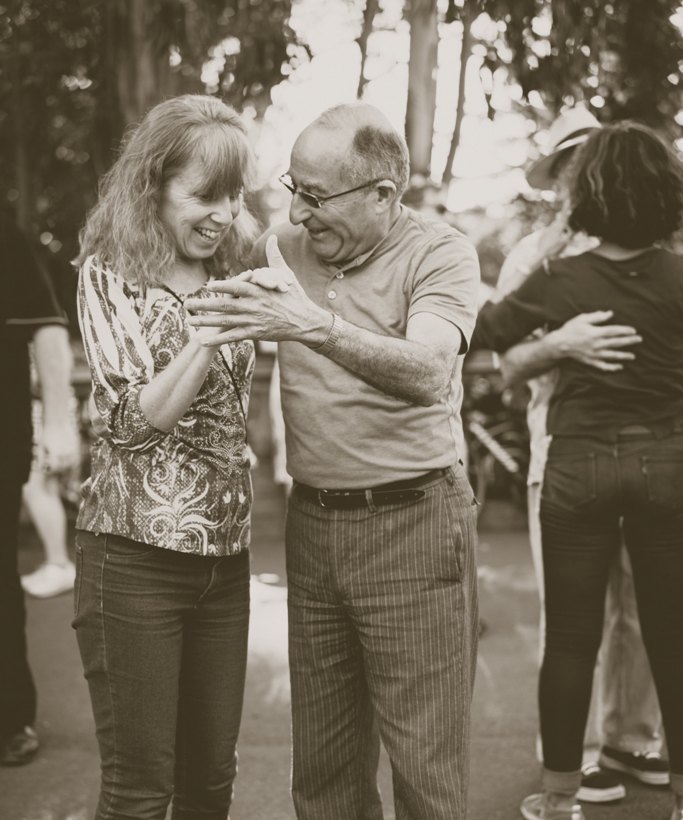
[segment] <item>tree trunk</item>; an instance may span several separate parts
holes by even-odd
[[[359,78],[356,95],[357,99],[361,99],[367,80],[365,77],[365,67],[367,55],[367,46],[369,37],[373,30],[374,20],[379,10],[379,0],[366,0],[366,3],[363,15],[363,23],[361,32],[356,41],[359,47],[361,57]]]
[[[446,187],[453,178],[453,165],[456,152],[459,145],[463,118],[464,119],[466,70],[468,61],[471,54],[473,39],[471,32],[472,23],[476,13],[471,2],[466,2],[463,12],[462,20],[463,30],[461,42],[461,47],[455,123],[445,168],[442,180],[442,187]]]
[[[30,235],[33,228],[33,219],[35,208],[33,178],[33,170],[36,165],[31,163],[30,152],[30,144],[27,115],[30,111],[31,101],[22,82],[21,67],[13,65],[14,72],[11,101],[14,156],[15,183],[18,194],[16,216],[17,222],[22,229]]]
[[[411,0],[408,12],[410,27],[410,48],[407,107],[405,127],[410,156],[411,174],[430,177],[434,122],[436,105],[436,77],[438,42],[438,21],[436,0]]]

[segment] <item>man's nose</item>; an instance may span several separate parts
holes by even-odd
[[[293,193],[289,211],[289,218],[291,223],[295,225],[304,223],[312,214],[313,209],[296,193]]]

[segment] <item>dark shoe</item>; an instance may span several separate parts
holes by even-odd
[[[669,784],[669,763],[656,752],[631,753],[618,750],[614,748],[605,746],[601,751],[599,763],[602,767],[627,774],[641,782],[650,785],[665,786]]]
[[[38,736],[32,728],[28,726],[18,732],[3,739],[0,745],[0,765],[7,766],[18,766],[26,764],[32,760],[39,748],[39,743]]]
[[[599,803],[615,802],[624,798],[626,794],[625,787],[613,773],[594,764],[583,766],[582,771],[581,785],[576,797],[582,802]]]

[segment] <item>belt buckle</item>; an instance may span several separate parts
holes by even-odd
[[[327,494],[327,490],[323,489],[319,489],[317,493],[319,505],[323,508],[327,508],[327,505],[324,503],[323,498],[323,494]]]

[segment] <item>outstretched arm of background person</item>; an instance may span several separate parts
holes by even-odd
[[[49,471],[59,472],[75,465],[79,457],[79,444],[74,425],[70,417],[72,356],[69,341],[68,331],[64,326],[55,324],[39,327],[35,332],[33,338],[33,353],[41,396],[43,412],[42,437],[39,446],[43,452],[45,466]]]
[[[540,338],[514,346],[500,355],[500,369],[507,385],[528,380],[555,367],[562,359],[571,358],[606,372],[614,372],[622,369],[625,362],[635,359],[635,353],[623,349],[643,341],[632,326],[604,325],[613,315],[613,311],[599,311],[579,315],[567,321],[564,325]]]
[[[279,251],[276,238],[271,236],[266,246],[269,267],[250,271],[234,279],[210,283],[210,288],[217,295],[214,299],[186,301],[187,310],[200,312],[207,310],[222,313],[222,317],[197,315],[190,318],[191,323],[197,326],[217,324],[230,329],[203,343],[212,345],[245,339],[300,342],[321,353],[383,392],[413,404],[428,405],[435,403],[448,389],[462,343],[462,335],[457,327],[443,318],[427,312],[414,314],[408,321],[405,339],[380,335],[342,320],[316,304],[308,297]],[[333,347],[326,343],[331,333],[338,337]]]

